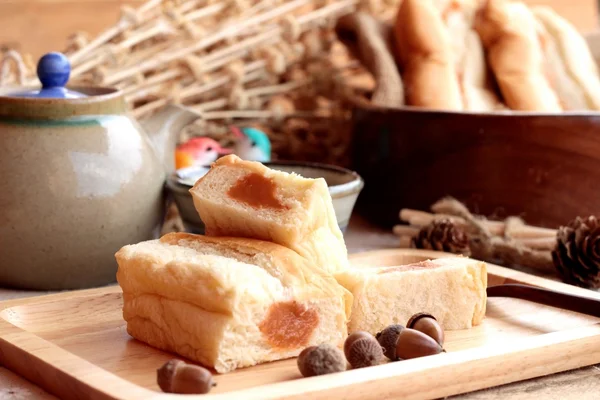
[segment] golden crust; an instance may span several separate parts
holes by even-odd
[[[476,17],[475,27],[488,54],[488,61],[495,75],[504,99],[508,107],[514,110],[549,112],[561,112],[562,108],[556,94],[553,90],[547,77],[544,58],[538,34],[537,23],[532,13],[524,3],[501,0],[487,0]]]
[[[263,276],[257,274],[262,269],[281,282],[283,287],[296,289],[295,295],[304,298],[319,298],[338,297],[343,299],[347,318],[350,316],[353,298],[351,293],[337,283],[333,277],[293,251],[283,246],[270,242],[248,238],[214,237],[184,233],[170,233],[163,236],[158,242],[173,246],[193,248],[194,243],[210,244],[215,247],[212,255],[221,254],[230,259],[247,264],[251,263],[257,266],[243,279],[250,279],[250,275],[259,281]],[[187,298],[180,298],[211,312],[231,313],[230,304],[217,294],[222,289],[232,290],[238,282],[224,282],[216,278],[214,269],[210,266],[216,261],[209,260],[206,267],[201,268],[189,260],[164,259],[157,255],[145,255],[135,254],[135,245],[122,248],[115,254],[119,265],[125,267],[118,270],[117,279],[125,291],[133,287],[138,287],[142,290],[165,295],[169,293],[178,296],[186,289],[198,288],[200,281],[212,281],[209,286],[210,294],[198,292],[195,297],[193,293]],[[140,265],[128,266],[130,262],[138,263],[145,262],[159,266],[164,265],[170,268],[152,270],[153,276]],[[152,288],[153,285],[163,285],[163,290]],[[214,305],[207,307],[211,299],[216,300]],[[277,269],[268,268],[267,264],[272,265]]]
[[[489,111],[504,108],[496,92],[486,63],[483,46],[473,25],[478,3],[474,0],[405,0],[399,7],[394,26],[398,62],[403,72],[408,104],[433,109],[475,111]]]
[[[446,110],[463,110],[463,105],[460,90],[448,35],[441,16],[431,0],[403,0],[398,10],[394,27],[397,50],[397,57],[402,70],[408,105]]]

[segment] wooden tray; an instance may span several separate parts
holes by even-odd
[[[343,399],[380,399],[384,398],[433,399],[600,363],[600,319],[517,299],[503,298],[489,298],[486,320],[481,326],[468,330],[447,332],[446,354],[400,362],[313,378],[302,378],[298,372],[295,359],[270,363],[215,377],[218,385],[209,395],[189,396],[162,394],[156,384],[156,369],[174,356],[154,349],[129,337],[121,315],[121,293],[119,287],[110,287],[0,303],[0,362],[9,368],[63,399],[152,399],[163,400],[179,398],[244,399]],[[489,286],[506,283],[525,283],[569,293],[600,298],[600,294],[489,264]],[[447,255],[443,253],[406,249],[394,249],[351,255],[352,262],[358,264],[397,265]]]

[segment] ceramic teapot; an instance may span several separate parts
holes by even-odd
[[[174,153],[178,131],[200,116],[181,107],[169,106],[142,125],[128,115],[124,94],[116,89],[92,87],[66,87],[71,72],[67,57],[59,53],[49,53],[39,60],[37,72],[42,88],[0,88],[0,165],[2,176],[0,180],[0,286],[44,290],[72,289],[98,286],[114,282],[117,268],[114,255],[121,246],[157,237],[164,213],[166,176],[174,169]]]

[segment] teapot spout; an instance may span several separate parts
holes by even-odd
[[[177,143],[178,137],[184,127],[202,117],[200,114],[189,109],[178,105],[168,105],[159,112],[140,122],[140,123],[150,140],[157,156],[162,162],[167,173],[169,174],[175,171],[175,150]]]

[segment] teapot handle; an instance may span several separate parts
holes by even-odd
[[[179,136],[183,128],[201,117],[200,114],[180,105],[168,105],[159,112],[144,120],[139,121],[151,142],[155,152],[163,164],[168,175],[175,171],[175,150]]]

